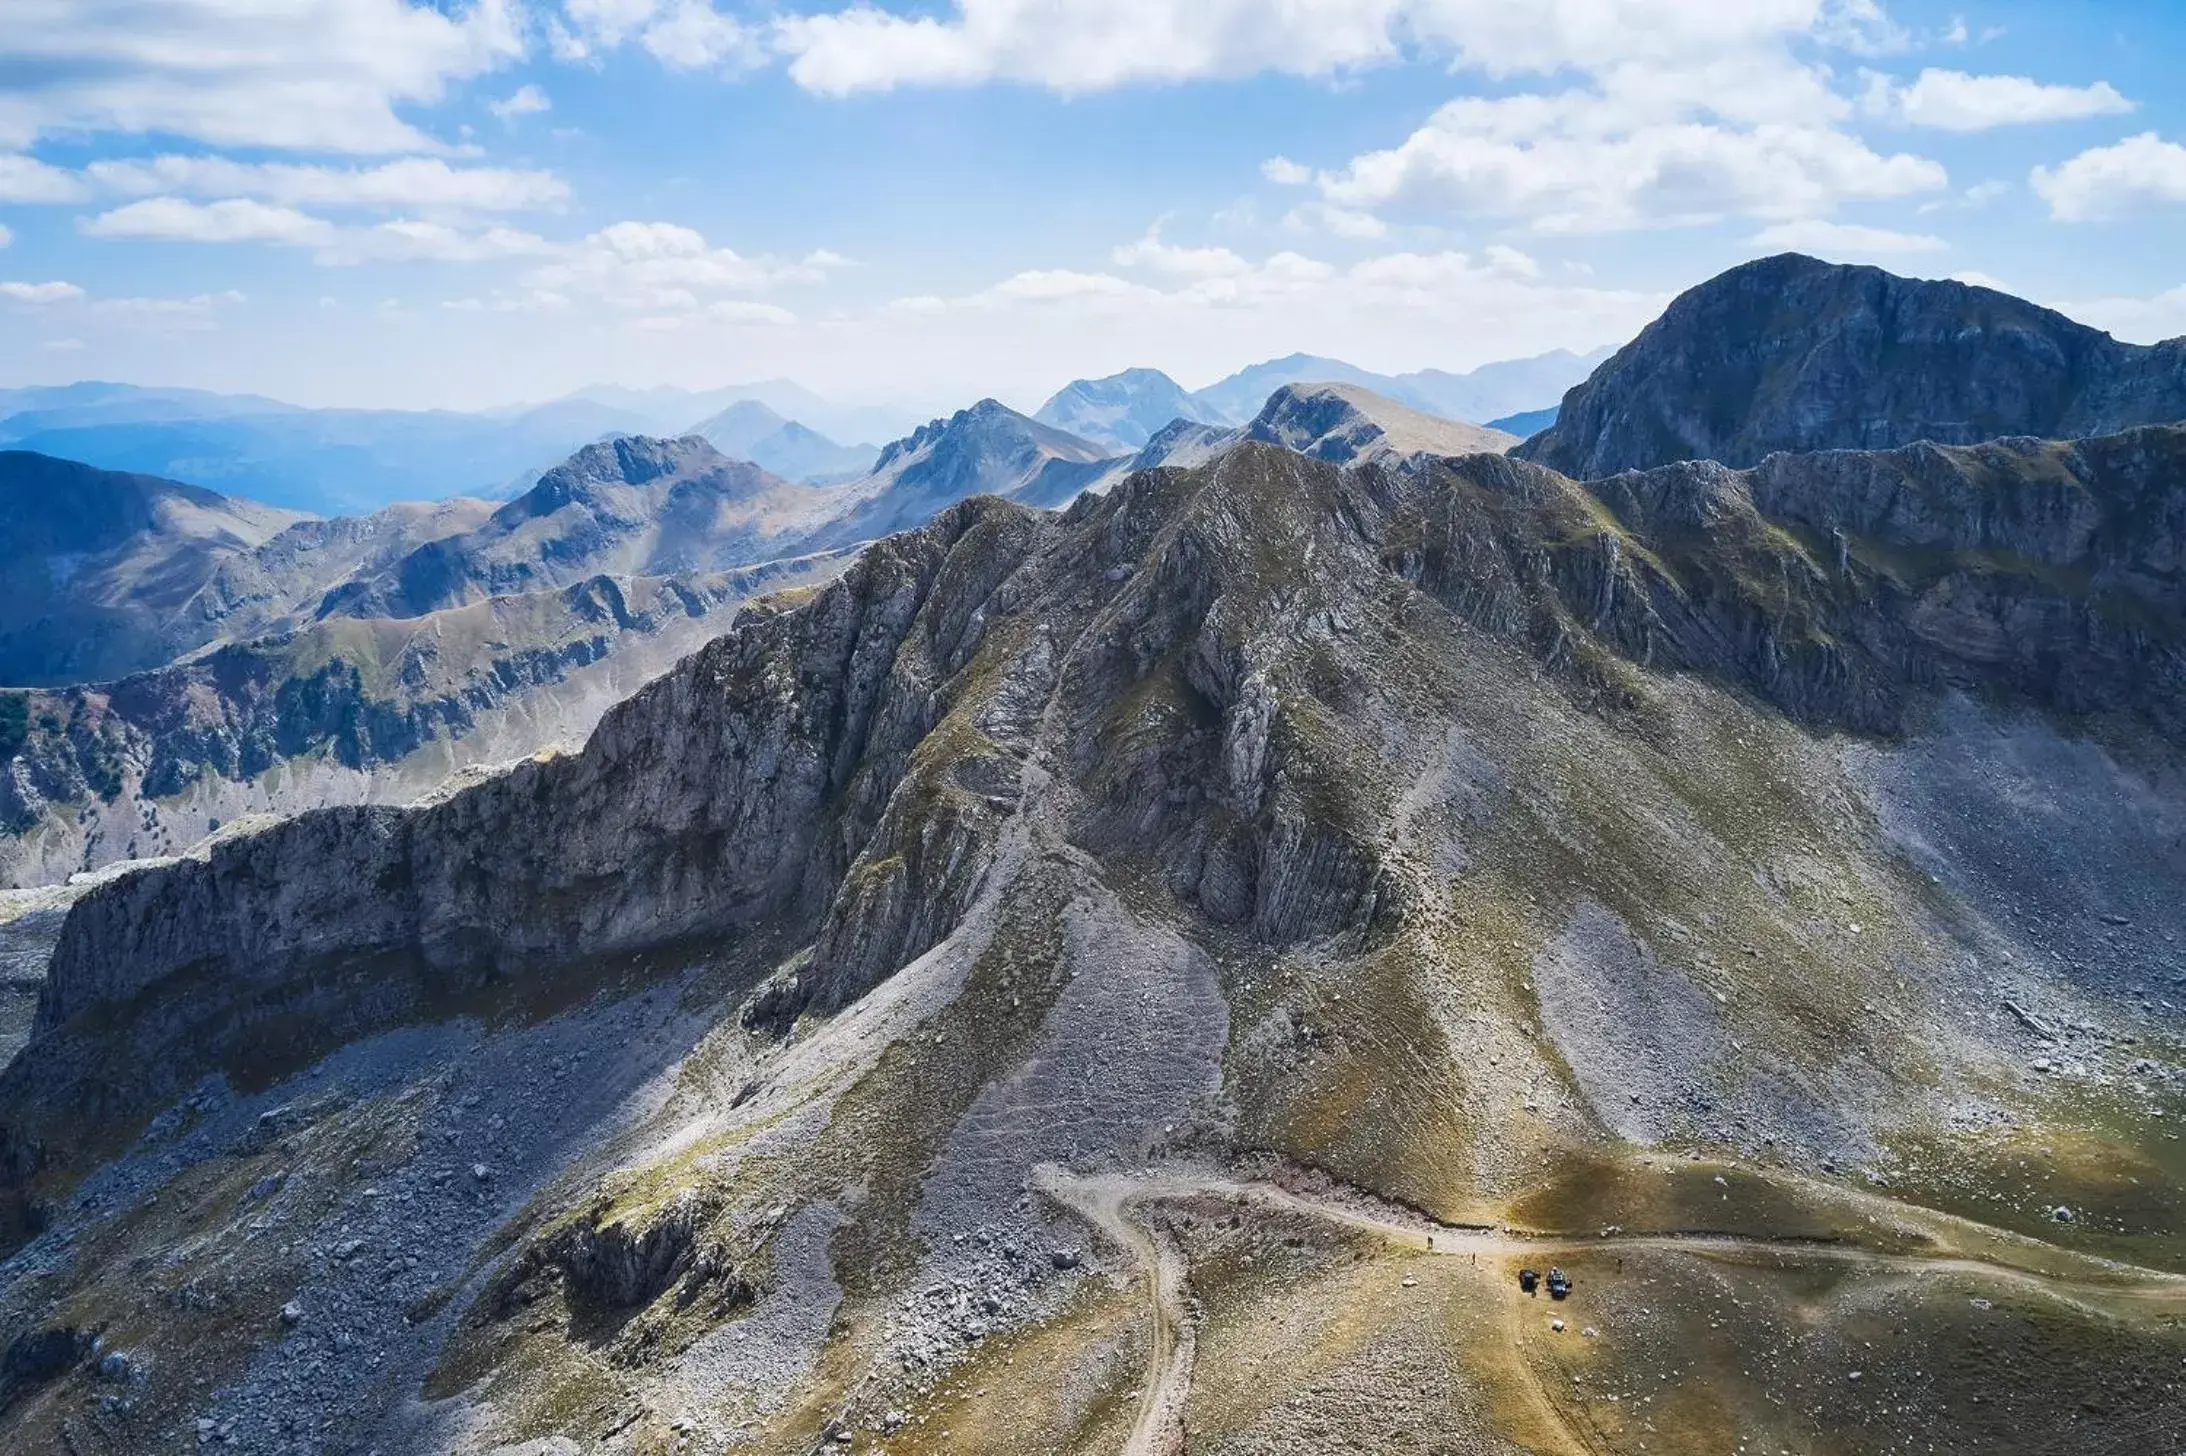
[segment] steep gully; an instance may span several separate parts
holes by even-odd
[[[1176,1456],[1185,1449],[1183,1413],[1191,1388],[1196,1342],[1185,1299],[1186,1259],[1164,1230],[1134,1214],[1149,1205],[1210,1197],[1318,1220],[1379,1238],[1408,1251],[1439,1256],[1540,1257],[1607,1247],[1719,1258],[1760,1255],[1848,1266],[1880,1273],[1955,1273],[2019,1288],[2099,1314],[2148,1318],[2186,1316],[2186,1277],[2103,1259],[1871,1194],[1855,1196],[1900,1219],[1974,1235],[1998,1254],[1993,1259],[1946,1253],[1889,1252],[1857,1245],[1700,1232],[1577,1235],[1438,1224],[1418,1214],[1286,1188],[1275,1182],[1186,1166],[1086,1176],[1047,1164],[1033,1171],[1033,1186],[1132,1255],[1140,1267],[1152,1332],[1145,1382],[1124,1456]],[[2076,1277],[2028,1266],[2037,1259],[2084,1271]],[[2007,1249],[2029,1261],[2011,1263]]]

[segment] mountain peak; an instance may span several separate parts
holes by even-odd
[[[1525,446],[1524,456],[1583,479],[1695,458],[1748,466],[1777,451],[1891,448],[1921,440],[1960,445],[2009,436],[2082,437],[2186,417],[2186,344],[2134,346],[2020,298],[1962,283],[1905,278],[1875,267],[1828,263],[1802,254],[1781,254],[1740,265],[1681,294],[1655,322],[1566,395],[1557,423]]]
[[[696,434],[671,439],[646,436],[619,436],[585,446],[560,465],[544,473],[532,490],[510,505],[525,507],[528,514],[542,514],[584,494],[588,487],[599,484],[642,485],[662,477],[730,463],[708,440]]]
[[[1422,454],[1445,457],[1506,451],[1518,442],[1514,435],[1427,415],[1351,383],[1299,383],[1279,388],[1244,432],[1246,438],[1263,441],[1336,463]]]
[[[1037,413],[1036,419],[1123,452],[1143,448],[1157,432],[1179,418],[1198,419],[1207,413],[1182,387],[1160,370],[1136,366],[1103,378],[1075,380],[1046,402]]]

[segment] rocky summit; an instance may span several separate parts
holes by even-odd
[[[581,752],[530,761],[428,804],[312,811],[87,890],[65,915],[28,1046],[1,1075],[0,1426],[11,1449],[312,1451],[1504,1452],[1795,1451],[2115,1450],[2175,1432],[2186,1343],[2186,1028],[2178,1017],[2186,827],[2183,430],[2157,427],[2098,437],[1675,464],[1589,483],[1498,453],[1321,460],[1261,439],[1171,441],[1191,464],[1138,470],[1054,513],[983,495],[871,545],[835,581],[755,601],[732,628],[606,715]]]
[[[1523,457],[1585,479],[1697,458],[1751,466],[1772,452],[1889,448],[1921,441],[1963,445],[2001,437],[2079,438],[2186,419],[2186,339],[2153,346],[2130,345],[2027,301],[1971,284],[1902,278],[1877,268],[1832,265],[1798,254],[1744,264],[1681,295],[1658,320],[1566,394],[1555,424],[1520,447]]]

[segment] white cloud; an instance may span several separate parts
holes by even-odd
[[[0,203],[66,203],[80,200],[89,193],[82,178],[73,173],[50,165],[25,155],[0,153]]]
[[[1327,202],[1311,202],[1291,210],[1285,217],[1285,225],[1299,231],[1323,231],[1335,236],[1359,240],[1371,240],[1385,237],[1389,228],[1382,220],[1370,213],[1342,207]]]
[[[222,157],[166,155],[153,158],[94,162],[85,169],[85,178],[102,190],[123,195],[260,199],[288,206],[416,210],[439,213],[527,211],[558,208],[569,200],[569,188],[561,179],[545,171],[453,166],[440,158],[408,157],[363,169],[278,163],[240,163]]]
[[[363,228],[344,229],[320,243],[316,261],[330,266],[374,262],[421,262],[474,263],[549,255],[556,251],[554,243],[527,231],[498,226],[472,230],[419,219],[399,219]]]
[[[453,84],[488,72],[522,55],[524,23],[519,0],[474,0],[437,5],[401,0],[163,0],[10,0],[6,24],[0,26],[0,76],[23,79],[0,82],[0,145],[26,146],[41,136],[83,132],[170,133],[213,144],[365,153],[432,150],[435,144],[397,113],[403,105],[436,103]]]
[[[336,231],[331,223],[290,208],[246,199],[225,199],[205,205],[174,197],[158,197],[128,204],[78,223],[86,236],[114,239],[152,239],[211,243],[268,242],[296,245],[318,245],[332,240]]]
[[[408,217],[361,227],[340,227],[327,219],[287,207],[238,197],[202,204],[175,197],[157,197],[135,202],[79,222],[79,230],[90,237],[208,243],[263,243],[315,249],[317,262],[328,265],[418,261],[470,263],[553,254],[557,246],[533,233],[504,227],[468,228]]]
[[[1294,209],[1291,223],[1354,237],[1376,237],[1403,212],[1470,215],[1564,234],[1703,223],[1735,216],[1776,222],[1825,215],[1847,201],[1898,198],[1942,188],[1949,179],[1940,164],[1918,155],[1879,153],[1844,126],[1858,108],[1818,53],[1832,48],[1871,54],[1902,47],[1909,39],[1872,0],[1754,0],[1731,6],[1695,0],[1300,0],[1270,18],[1263,7],[1219,0],[1176,22],[1204,27],[1219,12],[1236,22],[1218,51],[1236,65],[1317,72],[1396,50],[1431,50],[1498,83],[1529,75],[1555,78],[1555,89],[1509,89],[1452,100],[1396,145],[1365,153],[1339,168],[1315,170],[1287,156],[1263,162],[1262,176],[1281,185],[1317,185],[1322,209]],[[1058,14],[1078,15],[1078,3],[1029,6],[1013,0],[962,0],[957,40],[1029,30],[1052,36]],[[1315,49],[1330,11],[1360,23],[1358,46]],[[1271,36],[1301,47],[1302,60],[1254,59]],[[1135,16],[1147,5],[1173,19],[1171,0],[1141,0],[1113,8]],[[847,60],[823,89],[860,89]],[[933,22],[904,22],[898,38],[950,29]]]
[[[780,306],[752,300],[718,300],[707,307],[707,315],[715,320],[734,323],[761,323],[773,325],[786,325],[796,322],[796,314]]]
[[[504,313],[546,312],[567,309],[571,302],[566,296],[542,290],[528,290],[514,293],[499,291],[486,298],[470,297],[447,300],[441,304],[442,309],[459,312],[473,312],[490,311]]]
[[[955,0],[947,17],[894,15],[862,1],[841,10],[782,19],[772,35],[799,84],[822,94],[1015,80],[1069,92],[1269,71],[1317,77],[1377,64],[1417,51],[1496,75],[1671,62],[1743,48],[1762,38],[1813,34],[1832,44],[1869,51],[1892,48],[1901,36],[1871,0],[1744,0],[1733,6],[1697,0],[1284,0]]]
[[[2049,206],[2053,218],[2074,222],[2098,220],[2151,204],[2186,203],[2186,147],[2163,140],[2150,131],[2112,145],[2086,150],[2056,168],[2036,167],[2029,177],[2031,187]]]
[[[648,51],[667,65],[686,69],[721,68],[736,70],[749,69],[763,63],[767,54],[759,39],[735,20],[716,11],[706,0],[680,0],[665,7],[647,28],[641,41]]]
[[[1207,382],[1253,360],[1304,350],[1391,371],[1431,366],[1455,369],[1561,347],[1584,350],[1628,338],[1663,308],[1667,295],[1600,288],[1553,277],[1517,249],[1389,253],[1341,267],[1293,251],[1245,259],[1243,272],[1198,278],[1149,270],[1131,275],[1063,269],[1034,269],[957,298],[912,295],[873,313],[832,321],[828,330],[786,330],[769,366],[826,378],[830,387],[879,391],[903,388],[889,360],[918,358],[922,388],[943,396],[995,393],[1027,408],[1068,379],[1150,362],[1189,382]]]
[[[2061,311],[2131,342],[2152,343],[2186,336],[2186,284],[2146,298],[2116,296],[2055,304]]]
[[[1937,236],[1900,232],[1884,228],[1819,219],[1803,219],[1770,226],[1754,236],[1751,242],[1760,247],[1812,253],[1836,260],[1890,258],[1947,251],[1949,244]]]
[[[83,289],[72,283],[61,281],[34,283],[15,281],[0,281],[0,299],[23,304],[42,305],[77,301],[84,297]]]
[[[1472,296],[1503,291],[1552,297],[1559,291],[1542,284],[1539,262],[1518,249],[1493,244],[1477,257],[1459,251],[1382,253],[1344,269],[1293,251],[1280,251],[1256,263],[1224,249],[1175,249],[1151,235],[1112,252],[1118,265],[1146,268],[1171,280],[1166,288],[1108,274],[1059,269],[1033,270],[1015,274],[979,292],[950,300],[923,296],[896,300],[893,310],[914,314],[1067,305],[1113,313],[1120,304],[1133,313],[1151,312],[1179,324],[1220,311],[1277,312],[1288,305],[1371,311],[1395,308],[1440,311]],[[1623,302],[1634,295],[1597,294]]]
[[[1928,68],[1909,85],[1884,75],[1871,74],[1861,103],[1868,113],[1900,123],[1964,133],[2004,126],[2068,120],[2130,113],[2136,104],[2103,80],[2086,86],[2041,83],[2030,78],[2005,75],[1976,76],[1957,71]]]
[[[157,334],[197,333],[215,328],[217,310],[246,302],[244,294],[231,290],[179,298],[151,297],[121,297],[95,300],[90,306],[93,313],[139,331]]]
[[[598,298],[616,306],[644,310],[695,311],[710,295],[756,293],[782,284],[818,282],[848,261],[824,250],[790,261],[742,255],[729,248],[714,247],[695,229],[667,222],[623,221],[600,230],[576,243],[556,247],[552,258],[526,275],[524,283],[533,289]]]
[[[123,297],[96,300],[92,305],[94,312],[113,314],[152,316],[201,315],[209,313],[217,307],[239,305],[247,301],[240,291],[228,290],[220,293],[206,293],[185,298]]]
[[[1784,220],[1827,213],[1844,200],[1894,198],[1941,188],[1948,180],[1940,164],[1911,155],[1880,155],[1855,138],[1828,125],[1786,121],[1742,125],[1705,117],[1710,106],[1665,95],[1572,91],[1566,93],[1452,101],[1397,147],[1356,157],[1345,170],[1320,177],[1325,198],[1341,206],[1371,209],[1406,207],[1523,221],[1544,232],[1577,233],[1708,222],[1732,215]]]
[[[506,98],[488,103],[489,112],[505,123],[512,123],[520,117],[545,113],[551,109],[551,102],[538,85],[526,83]]]
[[[549,25],[550,45],[559,58],[570,61],[593,59],[600,53],[634,41],[667,66],[685,69],[748,70],[764,63],[769,53],[764,34],[717,10],[709,0],[565,0],[562,15]]]
[[[1231,275],[1246,271],[1248,266],[1243,258],[1227,248],[1215,247],[1190,248],[1164,243],[1157,224],[1140,239],[1112,250],[1111,261],[1120,267],[1142,268],[1176,276],[1204,278]]]
[[[1483,250],[1483,257],[1492,270],[1508,276],[1526,278],[1537,278],[1542,274],[1538,261],[1521,250],[1501,244],[1492,244]]]
[[[964,301],[977,306],[1020,304],[1051,304],[1075,301],[1108,300],[1153,294],[1154,290],[1111,275],[1063,269],[1021,271]]]
[[[9,246],[13,240],[13,233],[5,224],[0,224],[0,249]]]

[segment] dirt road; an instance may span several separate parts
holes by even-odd
[[[1137,1419],[1124,1456],[1175,1456],[1183,1447],[1182,1413],[1191,1385],[1195,1333],[1184,1309],[1185,1259],[1170,1239],[1133,1215],[1146,1204],[1209,1196],[1315,1218],[1437,1256],[1545,1257],[1605,1248],[1669,1251],[1716,1258],[1770,1258],[1848,1264],[1895,1273],[1960,1273],[2025,1289],[2106,1316],[2186,1315],[2186,1277],[2108,1261],[2019,1236],[1981,1229],[2001,1247],[2022,1249],[2047,1267],[2039,1270],[1996,1259],[1883,1251],[1851,1245],[1705,1234],[1605,1234],[1594,1236],[1537,1236],[1501,1229],[1451,1228],[1358,1200],[1310,1196],[1270,1183],[1185,1168],[1081,1177],[1050,1165],[1036,1169],[1033,1186],[1096,1227],[1140,1262],[1155,1333]],[[1899,1214],[1963,1223],[1903,1205],[1891,1205]],[[2060,1266],[2081,1268],[2077,1277],[2048,1272]]]

